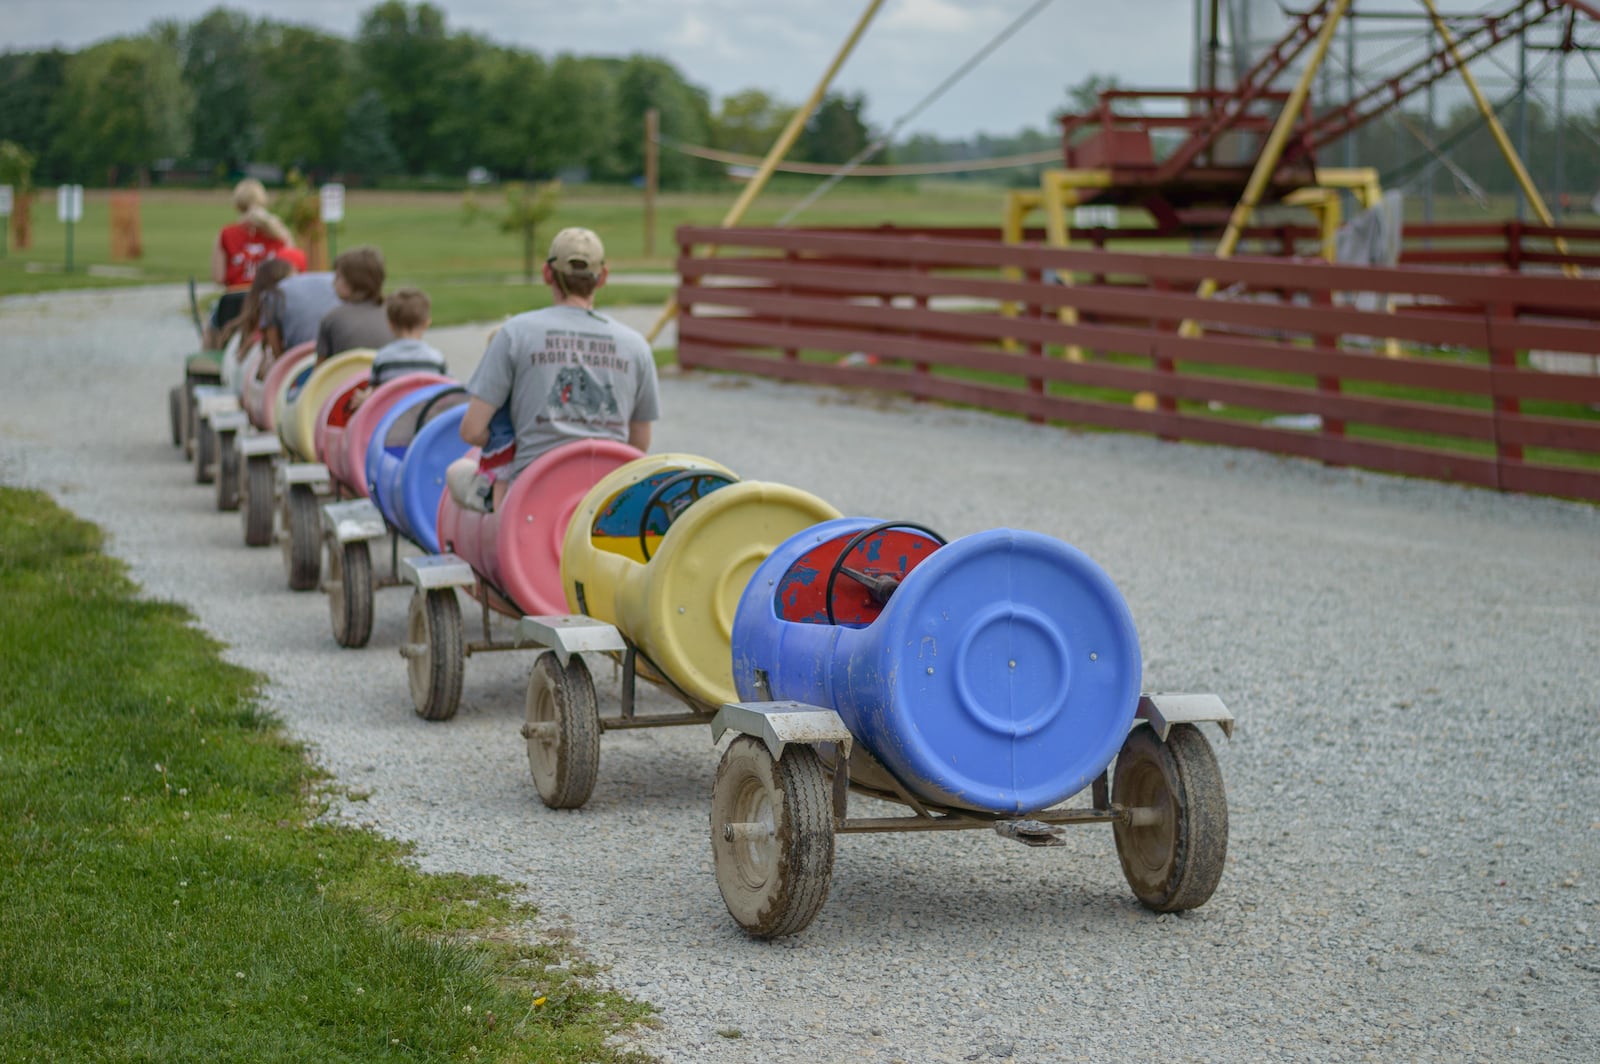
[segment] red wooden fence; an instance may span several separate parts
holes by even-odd
[[[685,367],[735,370],[791,380],[873,388],[1048,420],[1235,446],[1506,490],[1600,500],[1600,374],[1535,369],[1530,352],[1551,352],[1600,367],[1600,280],[1479,270],[1357,267],[1271,258],[1188,256],[1060,249],[922,234],[684,227],[680,231],[679,360]],[[1358,291],[1398,311],[1359,309],[1344,297]],[[1205,279],[1216,280],[1223,295],[1201,300],[1194,289]],[[1053,283],[1044,277],[1076,277],[1074,284]]]

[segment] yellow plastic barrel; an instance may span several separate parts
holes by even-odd
[[[368,349],[355,349],[338,354],[317,366],[297,385],[301,371],[292,376],[281,395],[276,420],[280,438],[290,455],[300,461],[316,461],[314,442],[315,419],[325,401],[351,377],[368,375],[375,352]]]
[[[710,707],[737,700],[731,669],[731,630],[739,599],[751,575],[774,548],[797,532],[840,515],[834,507],[805,491],[775,482],[737,481],[723,465],[690,454],[650,455],[621,467],[594,485],[568,523],[560,569],[569,608],[612,623],[647,657],[645,672],[657,671],[688,698]],[[632,529],[643,529],[644,544],[607,526],[607,516],[630,515]],[[655,490],[680,473],[676,493],[663,500]],[[655,495],[649,514],[639,511]]]

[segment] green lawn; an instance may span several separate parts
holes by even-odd
[[[430,293],[438,325],[491,320],[547,302],[544,286],[523,284],[521,237],[505,234],[486,216],[468,225],[461,193],[352,191],[346,197],[346,219],[334,234],[337,249],[373,243],[385,253],[390,286],[415,285]],[[74,272],[65,274],[66,226],[56,220],[53,189],[42,194],[33,210],[34,245],[25,251],[11,247],[0,261],[0,295],[77,287],[176,282],[206,275],[215,232],[234,217],[227,191],[146,190],[139,198],[144,257],[130,264],[109,261],[110,192],[86,189],[84,220],[73,229]],[[581,224],[602,234],[612,272],[671,271],[677,253],[673,232],[681,224],[718,225],[738,192],[664,195],[658,200],[654,255],[646,257],[642,194],[637,190],[569,186],[562,194],[556,214],[540,230],[538,254],[561,227]],[[996,187],[930,183],[922,187],[890,186],[829,196],[802,216],[807,224],[874,225],[888,221],[902,224],[999,225],[1004,191]],[[745,219],[748,225],[773,224],[804,194],[777,188],[759,198]],[[673,284],[659,286],[617,285],[602,296],[603,304],[663,302],[673,294]],[[499,208],[499,195],[491,191],[478,197],[487,214]]]
[[[595,988],[594,970],[555,944],[527,941],[528,912],[507,901],[504,884],[484,878],[421,875],[400,861],[405,848],[372,834],[319,822],[328,783],[254,701],[259,677],[227,664],[181,608],[138,598],[121,565],[99,554],[100,533],[34,492],[0,491],[0,746],[0,1055],[5,1061],[98,1061],[614,1061],[635,1059],[606,1046],[606,1036],[646,1019],[650,1007]]]

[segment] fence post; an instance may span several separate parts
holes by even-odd
[[[1035,296],[1027,303],[1024,316],[1026,320],[1033,322],[1042,322],[1045,315],[1043,303]],[[1046,350],[1042,340],[1033,339],[1028,341],[1025,349],[1029,358],[1043,359]],[[1045,382],[1043,378],[1031,378],[1027,378],[1027,389],[1031,394],[1042,395],[1045,391]],[[1030,267],[1025,274],[1025,278],[1031,285],[1039,285],[1043,283],[1042,270]],[[1046,420],[1042,415],[1030,414],[1028,420],[1034,423],[1042,423]]]
[[[1177,399],[1163,379],[1175,377],[1176,371],[1176,359],[1164,353],[1165,345],[1178,336],[1179,320],[1168,318],[1158,318],[1152,323],[1159,334],[1155,339],[1153,366],[1156,375],[1155,394],[1155,409],[1160,413],[1162,421],[1175,420],[1178,410]],[[1152,277],[1149,282],[1159,295],[1167,295],[1175,290],[1172,282],[1164,277]],[[1157,439],[1169,442],[1176,442],[1181,438],[1176,432],[1156,431]]]
[[[1506,223],[1506,251],[1508,268],[1514,272],[1521,272],[1523,256],[1522,241],[1523,237],[1524,223],[1518,219]]]
[[[1321,432],[1324,437],[1340,438],[1345,435],[1345,423],[1340,419],[1323,417]],[[1339,394],[1342,390],[1342,381],[1336,376],[1319,376],[1317,378],[1317,391],[1323,394]],[[1341,349],[1339,334],[1316,334],[1312,339],[1316,346],[1336,351]],[[1334,306],[1333,291],[1324,289],[1313,294],[1311,300],[1315,307],[1330,309]],[[1343,463],[1323,460],[1328,467],[1342,467]]]
[[[678,316],[676,344],[676,362],[680,369],[691,369],[691,360],[686,360],[683,337],[683,325],[694,315],[694,308],[692,304],[686,307],[681,307]],[[677,239],[679,261],[673,265],[678,272],[680,286],[686,283],[681,272],[681,264],[691,259],[693,252],[693,243],[680,234]],[[674,305],[679,305],[675,296]]]
[[[1502,414],[1520,414],[1520,399],[1514,394],[1502,394],[1499,372],[1491,372],[1490,384],[1496,457],[1496,487],[1503,491],[1504,479],[1502,475],[1505,464],[1523,461],[1523,447],[1519,444],[1502,440],[1501,425]],[[1501,330],[1496,328],[1496,321],[1516,321],[1517,309],[1514,304],[1494,303],[1485,307],[1486,323],[1491,370],[1517,370],[1517,349],[1501,339]]]
[[[914,371],[918,378],[925,379],[931,372],[930,363],[923,361],[914,362]],[[929,309],[929,297],[924,293],[918,292],[913,298],[914,306],[919,310],[924,311]],[[920,279],[928,276],[931,271],[927,263],[914,263],[913,270],[916,276]],[[918,387],[914,398],[915,402],[926,402],[927,398]],[[919,329],[913,332],[913,338],[921,338],[923,332]]]
[[[793,296],[793,287],[787,276],[780,288],[780,292],[784,296],[786,305]],[[786,266],[791,266],[797,263],[799,259],[798,251],[791,249],[784,252],[784,261]],[[786,361],[796,361],[798,357],[798,348],[783,348],[783,355]],[[789,331],[791,319],[785,316],[779,320],[786,333]]]

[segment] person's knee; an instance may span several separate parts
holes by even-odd
[[[473,494],[473,483],[477,470],[476,458],[464,457],[454,461],[447,467],[445,479],[447,489],[456,503],[463,508],[470,508]]]

